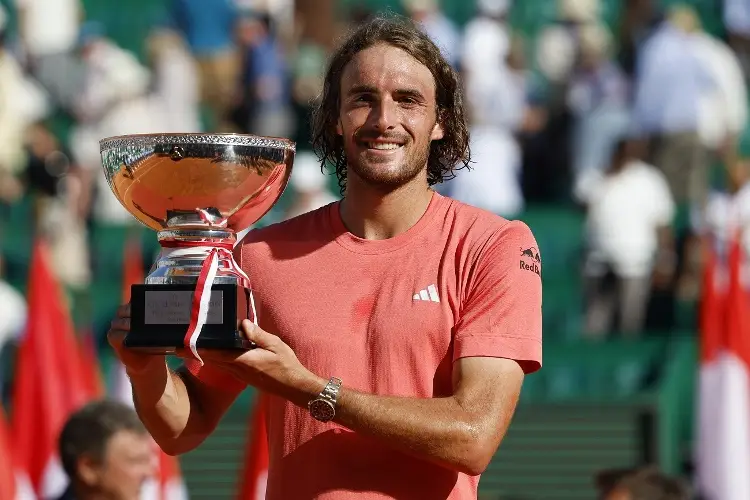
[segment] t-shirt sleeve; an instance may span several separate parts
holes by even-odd
[[[246,388],[246,384],[229,373],[218,368],[205,364],[202,367],[196,359],[187,359],[184,363],[185,369],[198,380],[203,384],[210,388],[233,394],[238,394]]]
[[[466,287],[465,298],[459,313],[459,319],[454,329],[454,360],[466,357],[498,357],[516,360],[527,374],[539,370],[542,360],[542,304],[541,259],[536,240],[527,225],[519,221],[514,221],[507,224],[493,235],[483,246],[474,262]]]

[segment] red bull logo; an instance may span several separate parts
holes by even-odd
[[[526,270],[533,272],[541,277],[541,260],[539,252],[537,248],[531,247],[526,249],[522,248],[520,250],[521,253],[520,268]]]

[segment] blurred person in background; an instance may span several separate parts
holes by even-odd
[[[331,193],[327,185],[329,179],[321,172],[320,163],[314,153],[307,151],[300,151],[296,155],[290,181],[290,185],[295,195],[283,218],[288,219],[322,207],[339,199]]]
[[[93,218],[98,222],[114,225],[129,225],[137,223],[112,193],[102,172],[99,142],[102,138],[127,134],[168,132],[173,121],[168,114],[168,107],[160,98],[159,94],[150,93],[151,85],[151,72],[131,53],[123,49],[105,35],[103,27],[97,23],[88,23],[81,34],[80,49],[85,66],[85,81],[79,93],[76,105],[78,121],[71,131],[70,142],[73,156],[86,174],[84,190],[93,193],[91,206]]]
[[[746,84],[738,58],[727,44],[702,30],[700,18],[693,8],[686,6],[674,7],[672,18],[687,32],[693,34],[693,42],[696,56],[707,69],[714,83],[712,87],[701,94],[699,105],[699,124],[698,131],[701,142],[711,160],[715,159],[722,149],[727,145],[735,143],[737,138],[744,132],[748,124],[748,98]]]
[[[37,124],[30,128],[28,136],[28,153],[29,161],[26,173],[27,182],[34,201],[36,227],[49,243],[53,269],[58,279],[66,286],[78,290],[83,290],[90,284],[91,276],[86,224],[90,206],[90,191],[88,187],[89,174],[71,159],[71,154],[62,142],[43,124]]]
[[[191,133],[203,131],[200,116],[200,85],[197,65],[180,34],[168,26],[160,25],[154,28],[149,35],[146,42],[147,59],[152,76],[151,89],[154,98],[163,105],[162,111],[167,122],[164,132],[178,132]]]
[[[511,4],[511,0],[477,0],[477,15],[468,22],[464,29],[461,47],[461,59],[460,70],[465,82],[472,78],[481,78],[484,72],[498,67],[498,63],[506,58],[510,49],[511,39],[507,18]]]
[[[750,255],[750,133],[742,138],[737,146],[727,149],[723,161],[725,171],[726,185],[725,189],[711,190],[703,218],[704,226],[701,234],[710,236],[720,254],[726,255],[731,244],[738,231],[743,231],[743,246]],[[697,275],[700,270],[695,269]]]
[[[708,156],[699,136],[701,112],[700,105],[702,98],[717,86],[710,69],[699,56],[695,35],[685,23],[680,9],[673,9],[656,31],[641,47],[634,90],[633,119],[634,127],[638,134],[650,140],[649,161],[663,172],[666,177],[676,203],[700,210],[706,200],[708,184]]]
[[[8,18],[5,10],[0,4],[0,206],[14,202],[22,195],[25,189],[22,181],[27,165],[26,136],[30,126],[48,116],[51,110],[51,105],[47,94],[40,84],[24,73],[23,68],[6,44],[8,40]]]
[[[455,178],[437,187],[439,192],[463,202],[489,211],[507,218],[513,218],[520,214],[525,204],[521,186],[522,163],[521,150],[515,135],[523,128],[528,111],[526,99],[527,80],[523,57],[523,46],[520,39],[514,38],[511,47],[506,51],[498,53],[500,58],[492,63],[486,61],[481,72],[471,74],[464,80],[466,113],[470,129],[470,147],[472,154],[472,165]]]
[[[670,287],[676,264],[671,227],[675,212],[675,205],[664,176],[655,167],[638,160],[637,142],[624,138],[616,143],[609,168],[588,180],[592,183],[584,191],[587,210],[587,252],[584,269],[586,310],[585,315],[585,334],[592,338],[601,338],[606,332],[617,331],[629,336],[637,335],[643,331],[651,286]]]
[[[59,454],[62,466],[69,480],[69,486],[58,500],[139,500],[142,488],[154,475],[156,468],[156,456],[153,441],[134,410],[123,403],[107,400],[91,402],[72,414],[65,423],[59,437]]]
[[[638,63],[640,47],[653,33],[663,19],[659,0],[625,0],[622,4],[617,28],[618,62],[628,78],[634,78]]]
[[[598,0],[557,0],[557,19],[543,28],[539,35],[535,49],[535,58],[541,72],[552,85],[564,85],[569,80],[580,50],[579,43],[579,32],[581,28],[600,21],[600,5]]]
[[[654,467],[640,467],[632,469],[615,469],[603,471],[595,476],[595,484],[598,491],[598,500],[692,500],[690,489],[681,479],[664,474]]]
[[[263,12],[245,11],[239,17],[237,29],[238,49],[242,58],[239,95],[240,107],[234,115],[236,123],[241,131],[262,136],[289,138],[293,133],[294,123],[291,107],[289,72],[285,57],[274,29],[273,20],[269,14]]]
[[[67,111],[71,109],[80,84],[80,67],[75,52],[80,26],[84,16],[83,8],[80,0],[14,0],[17,10],[21,47],[26,67],[30,69],[31,73],[46,89],[51,96],[55,105],[59,106]]]
[[[192,54],[197,60],[202,101],[211,110],[212,131],[232,131],[233,127],[229,120],[229,113],[235,97],[240,73],[240,59],[234,39],[234,34],[239,12],[234,0],[170,0],[170,11],[175,27],[184,37]]]
[[[630,123],[628,82],[616,62],[612,60],[612,41],[610,33],[604,25],[592,23],[582,27],[579,35],[580,51],[571,79],[567,97],[568,105],[573,115],[572,146],[572,167],[574,196],[579,200],[587,195],[580,193],[588,175],[598,175],[610,162],[615,144],[629,129]]]
[[[439,48],[450,65],[458,69],[460,61],[461,47],[461,34],[455,23],[445,15],[441,8],[438,0],[401,0],[404,8],[409,17],[424,30],[424,31]]]
[[[737,54],[743,69],[746,80],[750,83],[750,3],[746,0],[723,0],[723,19],[728,35],[730,45]]]
[[[533,67],[537,67],[532,97],[535,102],[534,109],[544,108],[544,119],[539,130],[525,135],[523,139],[523,154],[524,166],[523,187],[527,200],[545,202],[567,202],[570,198],[571,166],[571,143],[570,139],[572,116],[567,104],[567,98],[570,79],[580,52],[580,32],[586,26],[600,22],[599,17],[600,5],[597,0],[557,0],[550,3],[556,13],[554,21],[544,25],[533,44]]]

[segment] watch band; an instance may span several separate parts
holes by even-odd
[[[319,397],[327,400],[334,404],[335,404],[337,400],[338,394],[342,385],[341,379],[335,377],[331,377],[326,385],[319,395]]]

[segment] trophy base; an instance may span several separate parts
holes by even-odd
[[[124,340],[124,347],[153,354],[171,354],[184,348],[184,338],[189,327],[192,305],[192,297],[196,286],[185,284],[136,284],[131,286],[131,328]],[[207,318],[196,344],[199,349],[236,350],[248,350],[254,348],[255,344],[245,338],[239,331],[240,321],[250,318],[250,290],[237,284],[213,284]]]

